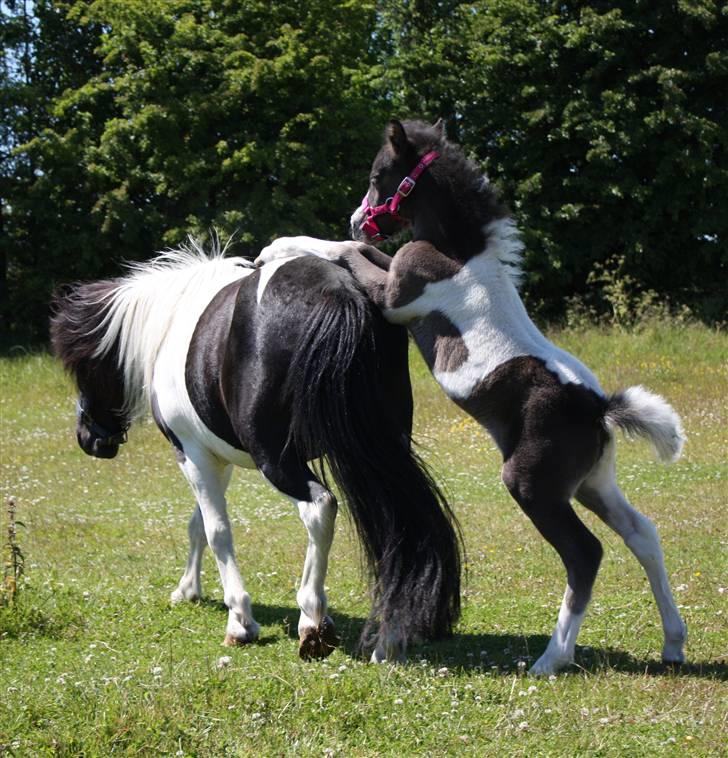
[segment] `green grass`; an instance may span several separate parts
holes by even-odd
[[[689,626],[688,665],[678,673],[660,670],[661,629],[646,578],[621,541],[588,513],[583,516],[605,545],[605,556],[572,671],[548,681],[523,678],[518,662],[539,656],[551,632],[565,580],[557,557],[510,500],[499,481],[499,457],[492,442],[444,397],[415,356],[416,432],[423,453],[446,488],[462,524],[468,556],[463,616],[453,640],[411,648],[407,665],[375,667],[356,659],[353,649],[368,606],[356,544],[345,515],[339,518],[327,585],[333,615],[345,644],[323,663],[302,663],[297,657],[295,592],[304,557],[305,533],[293,509],[254,472],[237,472],[229,493],[238,557],[262,630],[260,643],[233,651],[221,647],[226,619],[214,563],[206,556],[202,604],[171,607],[167,600],[181,573],[186,555],[186,523],[193,501],[162,436],[149,423],[136,428],[116,461],[88,459],[74,443],[72,387],[48,356],[32,355],[0,360],[1,495],[18,499],[19,541],[26,558],[26,577],[16,607],[0,609],[0,755],[474,755],[719,755],[726,747],[727,546],[725,437],[728,387],[728,337],[703,327],[655,325],[632,334],[594,330],[553,334],[556,342],[584,358],[609,390],[640,382],[666,396],[682,414],[689,440],[683,460],[669,468],[654,462],[645,444],[619,442],[619,478],[632,502],[657,522],[677,600]],[[222,655],[232,657],[228,667],[217,667]]]

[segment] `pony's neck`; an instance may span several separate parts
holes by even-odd
[[[103,324],[105,330],[96,353],[97,357],[105,355],[115,346],[119,357],[118,363],[124,378],[125,395],[124,412],[131,421],[141,416],[147,411],[155,361],[174,321],[187,318],[193,326],[197,318],[213,296],[222,286],[251,272],[251,268],[241,268],[239,259],[224,258],[221,252],[214,252],[208,257],[197,243],[190,241],[191,246],[169,251],[146,263],[136,265],[130,275],[124,278],[109,299],[109,308]]]

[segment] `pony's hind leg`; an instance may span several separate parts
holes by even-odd
[[[254,641],[259,636],[259,626],[253,617],[250,596],[245,590],[235,559],[232,536],[224,494],[230,477],[230,468],[211,456],[195,450],[194,455],[187,454],[180,466],[196,496],[206,540],[214,554],[223,587],[224,601],[229,610],[224,645],[239,645]],[[199,524],[194,513],[190,531],[191,539],[199,537]],[[203,555],[200,548],[198,559]]]
[[[535,475],[529,479],[529,467],[522,467],[513,458],[504,466],[503,480],[513,496],[544,538],[556,549],[566,569],[567,575],[567,585],[560,609],[556,626],[546,650],[531,668],[529,673],[536,675],[548,675],[556,672],[573,661],[576,639],[585,615],[602,556],[602,549],[599,541],[580,520],[565,497],[549,499],[542,484]]]
[[[645,570],[661,616],[664,636],[662,658],[665,663],[682,663],[684,659],[684,646],[687,636],[687,629],[680,616],[674,601],[657,532],[651,520],[633,508],[619,488],[616,481],[614,441],[610,440],[598,464],[577,491],[577,499],[596,514],[621,537]]]
[[[294,460],[289,456],[285,456],[277,463],[263,462],[260,466],[261,471],[270,482],[297,505],[299,515],[307,530],[308,542],[300,587],[296,595],[300,613],[298,628],[300,657],[305,660],[326,658],[339,643],[332,620],[327,614],[327,600],[324,587],[330,549],[333,539],[337,505],[334,495],[322,486],[305,464]]]
[[[190,547],[186,567],[177,587],[171,594],[171,600],[173,604],[186,601],[190,602],[198,600],[201,596],[201,569],[203,553],[207,544],[202,513],[198,504],[196,503],[193,513],[188,524],[188,532]],[[227,489],[232,473],[232,466],[228,466],[225,470],[222,481],[223,493]]]

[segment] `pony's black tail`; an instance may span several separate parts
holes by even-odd
[[[360,640],[367,646],[377,622],[384,621],[405,641],[420,638],[438,638],[450,634],[460,611],[460,544],[458,524],[446,500],[410,446],[411,394],[407,364],[407,337],[404,329],[390,325],[359,290],[351,286],[331,286],[322,295],[310,317],[306,340],[299,344],[292,359],[288,381],[293,403],[291,441],[308,459],[323,452],[334,479],[343,494],[356,527],[373,580],[373,608]]]

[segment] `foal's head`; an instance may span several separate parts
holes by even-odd
[[[483,251],[486,241],[485,225],[508,214],[499,201],[494,190],[476,164],[465,157],[460,147],[447,141],[441,120],[433,125],[420,121],[391,121],[386,126],[383,144],[372,164],[369,187],[361,205],[351,217],[351,234],[354,239],[376,243],[408,227],[412,227],[414,240],[428,240],[442,252],[454,258],[464,260]],[[415,185],[406,178],[413,176],[413,170],[417,175]],[[421,170],[417,168],[423,161],[426,165]]]
[[[130,424],[124,411],[124,386],[122,372],[118,365],[118,344],[101,356],[96,355],[104,330],[103,321],[107,311],[109,297],[117,286],[113,280],[73,286],[55,295],[52,304],[54,313],[51,319],[51,339],[54,353],[62,362],[64,367],[73,377],[78,387],[76,435],[78,443],[84,452],[97,458],[114,458],[118,452],[119,445],[126,441],[126,432]]]

